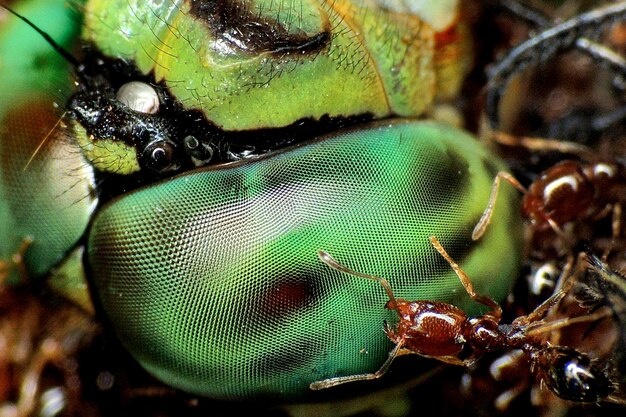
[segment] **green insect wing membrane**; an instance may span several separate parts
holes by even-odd
[[[338,272],[320,262],[316,253],[322,248],[351,269],[387,278],[399,298],[442,300],[474,308],[449,266],[431,246],[427,237],[434,234],[471,277],[478,290],[499,299],[507,293],[519,262],[520,220],[514,212],[515,191],[502,186],[494,217],[486,235],[479,242],[471,242],[471,231],[486,206],[493,179],[501,165],[470,136],[456,129],[429,122],[398,121],[347,131],[257,160],[198,170],[128,194],[103,207],[93,222],[88,239],[88,258],[102,306],[125,346],[146,369],[169,384],[189,392],[217,398],[236,399],[276,397],[293,399],[307,395],[309,383],[329,377],[376,371],[392,348],[383,331],[383,321],[394,322],[394,314],[384,309],[386,295],[378,283]]]

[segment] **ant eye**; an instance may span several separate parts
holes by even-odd
[[[129,107],[130,109],[141,113],[150,114],[155,114],[159,109],[159,99],[156,90],[148,84],[142,82],[134,81],[122,85],[116,95],[117,100]]]
[[[143,155],[143,162],[146,167],[160,173],[177,169],[179,164],[175,162],[175,147],[170,143],[164,140],[160,140],[151,143],[144,148]]]

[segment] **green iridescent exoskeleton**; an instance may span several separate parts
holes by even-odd
[[[43,275],[65,255],[67,251],[83,234],[95,205],[91,190],[93,186],[93,170],[85,161],[60,122],[61,113],[72,84],[69,65],[39,34],[3,9],[4,16],[0,28],[0,124],[0,249],[0,260],[8,262],[26,238],[32,238],[33,242],[26,253],[27,272],[31,278]],[[52,1],[33,0],[16,3],[16,11],[27,16],[38,26],[65,47],[70,47],[78,36],[81,20],[76,10],[66,7],[64,0]],[[8,282],[18,281],[17,269],[12,269]]]
[[[341,263],[361,272],[386,277],[400,298],[442,300],[467,307],[472,305],[453,271],[429,243],[428,236],[435,235],[472,278],[478,291],[500,299],[507,293],[519,261],[521,237],[515,190],[502,188],[489,232],[478,242],[471,241],[471,232],[486,206],[494,176],[503,166],[467,133],[434,122],[404,121],[371,125],[341,133],[259,159],[198,170],[125,195],[104,206],[95,218],[89,234],[88,255],[95,285],[103,307],[125,346],[148,371],[177,388],[206,396],[233,399],[270,397],[295,398],[305,395],[311,382],[334,376],[372,372],[380,366],[391,347],[383,331],[383,320],[394,321],[394,315],[384,309],[386,295],[377,283],[340,274],[318,261],[317,250],[326,249]]]
[[[94,43],[108,56],[120,57],[134,61],[144,74],[154,70],[156,81],[165,80],[175,96],[187,106],[203,110],[211,121],[224,130],[243,130],[286,126],[302,118],[373,113],[377,118],[393,114],[408,116],[422,113],[433,100],[437,75],[434,70],[435,30],[416,15],[384,8],[384,2],[371,0],[336,1],[316,0],[284,1],[264,0],[215,2],[179,0],[174,1],[109,0],[88,2],[84,38]]]
[[[431,8],[427,2],[399,2],[395,0],[234,0],[212,1],[171,0],[163,1],[120,0],[91,0],[86,5],[83,39],[103,61],[118,60],[132,66],[135,80],[154,86],[162,104],[174,102],[186,111],[200,112],[190,117],[199,125],[204,122],[207,126],[192,133],[187,129],[171,127],[179,120],[189,117],[178,115],[169,119],[161,108],[145,118],[156,125],[149,133],[126,134],[133,128],[126,126],[115,129],[104,128],[98,121],[116,119],[90,106],[90,100],[80,100],[80,123],[76,124],[76,134],[88,158],[97,169],[124,175],[136,174],[148,165],[142,159],[146,148],[153,150],[154,141],[164,144],[163,154],[180,154],[185,138],[191,135],[207,146],[217,146],[231,140],[233,134],[297,126],[303,123],[324,123],[354,118],[371,119],[418,116],[428,112],[436,98],[448,98],[457,94],[469,66],[471,51],[465,25],[461,23],[458,0],[451,0]],[[245,143],[252,149],[262,146],[260,136]],[[122,89],[115,78],[106,87],[118,92]],[[299,139],[290,136],[284,143],[293,143]],[[95,88],[90,85],[83,90],[91,93]]]

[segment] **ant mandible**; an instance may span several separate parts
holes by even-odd
[[[607,312],[602,310],[585,316],[561,319],[549,322],[542,320],[551,308],[563,298],[572,286],[572,280],[567,280],[561,288],[528,315],[518,317],[510,325],[501,323],[502,309],[492,298],[476,293],[468,276],[448,254],[436,238],[431,236],[430,241],[437,251],[445,258],[457,275],[469,296],[475,301],[489,307],[489,311],[481,316],[470,318],[459,308],[448,303],[422,300],[412,301],[396,298],[388,281],[383,278],[356,272],[340,264],[322,249],[318,253],[319,258],[330,267],[345,273],[379,282],[386,292],[389,299],[385,308],[396,311],[399,318],[398,324],[393,328],[385,324],[384,331],[395,346],[382,366],[374,373],[362,374],[331,378],[311,383],[310,388],[316,391],[350,382],[377,379],[384,375],[396,357],[406,354],[417,354],[455,365],[468,366],[485,354],[491,352],[519,349],[526,355],[539,378],[558,396],[564,399],[584,403],[593,403],[604,400],[622,403],[620,399],[611,397],[615,387],[605,371],[591,357],[572,348],[549,345],[541,335],[547,332],[577,323],[594,321],[608,316]],[[563,272],[565,277],[570,277],[571,261]]]

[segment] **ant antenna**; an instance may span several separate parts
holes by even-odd
[[[344,266],[339,263],[327,252],[323,250],[318,250],[318,256],[322,262],[334,269],[351,275],[377,281],[382,285],[386,292],[392,307],[395,309],[397,305],[395,296],[388,281],[384,278],[379,277],[358,272],[350,269]],[[400,312],[397,313],[400,315]]]
[[[46,33],[40,28],[27,18],[5,5],[0,5],[2,7],[35,30],[51,47],[71,65],[75,68],[79,68],[79,62],[72,54],[67,51],[54,40],[50,35]]]
[[[502,309],[498,303],[497,303],[490,297],[478,294],[475,291],[472,283],[469,277],[451,257],[443,247],[439,241],[435,236],[430,236],[429,239],[433,246],[449,264],[456,274],[467,293],[471,299],[490,308],[491,310],[488,315],[499,320],[502,316]]]
[[[486,229],[490,222],[495,206],[501,179],[507,181],[516,188],[523,194],[525,194],[529,191],[514,177],[510,174],[504,171],[499,171],[493,181],[493,182],[488,204],[472,232],[472,240],[477,241],[482,237],[486,230]],[[443,256],[446,257],[437,246],[441,247],[437,241],[436,245],[431,238],[432,243]]]
[[[561,319],[548,322],[539,321],[528,326],[527,334],[530,335],[540,334],[550,332],[577,324],[597,322],[601,320],[612,316],[612,311],[607,306],[593,313],[586,315],[570,318],[568,317]]]

